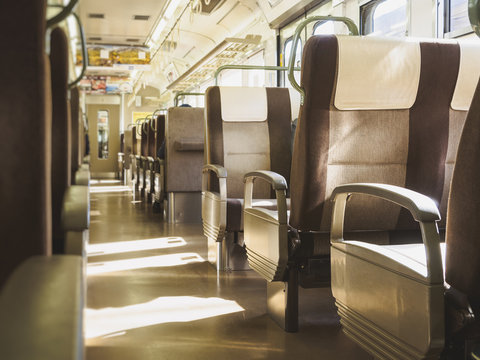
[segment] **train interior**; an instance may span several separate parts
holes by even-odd
[[[0,27],[3,43],[0,101],[1,198],[0,359],[96,360],[149,359],[420,359],[465,360],[480,359],[480,161],[480,62],[480,0],[18,0],[0,3]]]

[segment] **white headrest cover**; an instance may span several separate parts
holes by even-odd
[[[291,109],[291,120],[293,121],[298,118],[299,114],[300,107],[301,97],[300,93],[296,90],[292,88],[289,88],[290,103]]]
[[[414,104],[417,94],[420,75],[421,55],[419,42],[399,39],[371,37],[338,36],[338,72],[335,98],[334,103],[335,107],[341,110],[354,110],[363,109],[367,110],[386,109],[408,109]]]
[[[478,43],[468,42],[460,43],[460,61],[459,72],[456,85],[453,96],[451,106],[455,110],[459,110],[468,111],[480,76],[480,67],[479,63],[480,55],[480,46]]]
[[[221,111],[222,120],[229,122],[261,122],[267,120],[268,112],[266,89],[261,87],[220,87]]]

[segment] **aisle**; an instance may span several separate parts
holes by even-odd
[[[370,359],[367,355],[341,333],[332,300],[327,289],[302,290],[300,294],[302,315],[299,334],[289,334],[280,330],[266,314],[266,297],[265,282],[252,271],[217,274],[214,268],[206,262],[206,243],[200,224],[169,225],[162,221],[159,214],[153,214],[149,206],[141,202],[132,203],[131,191],[111,181],[103,181],[91,187],[91,221],[89,253],[87,270],[88,280],[86,322],[87,360],[160,359],[298,359]]]

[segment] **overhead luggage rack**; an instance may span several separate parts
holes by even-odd
[[[237,64],[242,62],[250,52],[256,49],[260,44],[261,36],[255,35],[248,35],[245,39],[237,38],[227,38],[173,82],[167,86],[167,90],[174,91],[186,91],[200,83],[212,77],[217,69],[222,65],[231,64]]]

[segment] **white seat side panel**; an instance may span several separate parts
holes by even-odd
[[[221,115],[224,122],[259,122],[266,121],[268,113],[266,89],[261,87],[220,87],[221,109]]]
[[[300,109],[301,97],[300,93],[296,90],[292,88],[289,88],[290,103],[291,109],[291,120],[293,121],[298,118]]]
[[[348,110],[408,109],[414,104],[417,94],[420,75],[421,55],[419,41],[406,41],[401,39],[364,37],[338,36],[338,71],[336,91],[334,103],[335,107],[341,110]]]
[[[477,42],[465,42],[459,43],[460,47],[460,64],[458,77],[452,100],[451,107],[455,110],[468,111],[480,76],[480,66],[479,62],[480,56],[480,44]]]

